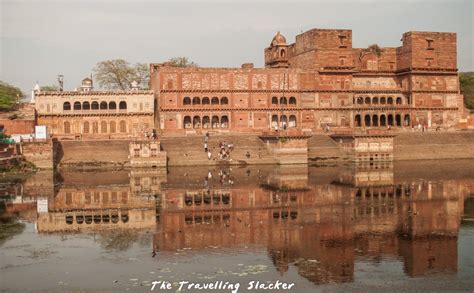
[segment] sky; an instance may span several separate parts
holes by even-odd
[[[18,86],[27,94],[37,81],[41,85],[56,85],[57,74],[64,75],[64,89],[75,89],[84,77],[90,76],[96,63],[104,60],[124,59],[132,63],[160,63],[177,56],[185,56],[203,67],[239,67],[244,63],[254,63],[256,67],[263,67],[263,49],[268,46],[278,30],[287,38],[288,43],[294,42],[296,35],[313,28],[337,28],[352,29],[353,47],[363,48],[374,43],[384,47],[398,47],[403,33],[411,30],[424,31],[456,32],[458,43],[458,68],[462,71],[474,71],[473,0],[414,0],[388,0],[276,1],[263,0],[251,1],[209,1],[93,0],[61,0],[51,1],[29,0],[0,0],[0,80]]]

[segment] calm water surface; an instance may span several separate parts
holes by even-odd
[[[241,284],[238,292],[276,292],[268,290],[246,290],[250,281],[258,281],[264,284],[279,281],[296,284],[286,292],[381,291],[473,291],[474,284],[474,161],[449,161],[384,164],[380,165],[297,167],[266,166],[198,168],[171,168],[167,170],[143,170],[90,172],[64,171],[58,174],[41,172],[24,181],[2,183],[0,191],[0,288],[9,291],[150,291],[152,281],[169,281],[173,289],[158,292],[176,292],[180,280],[204,284],[218,281]],[[231,292],[231,290],[217,290],[211,292]],[[183,292],[205,292],[194,290],[187,290]]]

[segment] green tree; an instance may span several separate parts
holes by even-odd
[[[460,88],[461,92],[464,96],[464,102],[467,108],[471,109],[472,111],[474,108],[474,72],[467,72],[465,73],[460,73]]]
[[[94,70],[96,79],[101,87],[111,90],[126,90],[130,89],[131,83],[134,81],[138,82],[143,89],[148,87],[149,74],[148,65],[141,63],[131,64],[127,61],[122,59],[116,59],[114,60],[109,60],[98,62],[93,70]]]
[[[171,66],[178,67],[198,67],[198,64],[195,63],[191,61],[186,57],[176,57],[172,58],[168,61]]]
[[[59,87],[56,85],[49,85],[47,86],[42,86],[40,87],[41,91],[59,91]]]
[[[20,89],[0,80],[0,111],[9,111],[14,109],[16,102],[20,100],[23,96],[23,94]]]

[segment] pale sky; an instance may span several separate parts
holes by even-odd
[[[58,0],[54,1],[24,0],[9,1],[0,0],[0,80],[19,86],[27,94],[37,81],[42,85],[56,84],[57,74],[64,74],[65,89],[72,89],[79,85],[82,78],[90,75],[96,63],[103,60],[121,58],[131,62],[158,63],[176,56],[186,56],[203,67],[238,67],[243,63],[252,62],[258,67],[263,66],[263,51],[277,31],[281,31],[289,43],[294,42],[296,34],[314,28],[344,28],[353,30],[353,47],[365,47],[374,43],[387,47],[399,47],[402,34],[410,30],[456,32],[458,41],[458,68],[462,71],[474,71],[473,0],[429,1],[388,0],[318,1],[166,1]]]

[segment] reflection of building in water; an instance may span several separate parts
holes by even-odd
[[[354,263],[359,256],[378,258],[403,257],[406,273],[413,276],[435,271],[457,271],[457,237],[464,198],[468,194],[464,188],[464,182],[419,179],[405,180],[396,180],[393,174],[393,164],[359,165],[338,174],[329,182],[313,183],[314,179],[307,180],[303,189],[297,173],[281,173],[283,178],[277,179],[279,171],[267,170],[261,178],[242,182],[236,179],[232,186],[222,185],[211,179],[207,185],[193,184],[195,177],[188,175],[170,181],[182,181],[181,187],[175,184],[163,188],[159,233],[155,235],[154,250],[171,251],[188,247],[194,250],[216,247],[262,246],[267,247],[269,255],[280,272],[285,273],[292,264],[296,267],[300,275],[315,283],[352,281],[354,277]],[[291,174],[297,177],[296,188],[292,189],[290,184],[279,184]]]
[[[62,185],[54,195],[48,199],[47,213],[38,212],[38,232],[72,231],[125,228],[154,228],[156,219],[155,195],[159,193],[159,183],[163,181],[163,172],[153,171],[140,171],[128,173],[123,171],[119,172],[99,173],[72,173],[63,175],[64,181]]]

